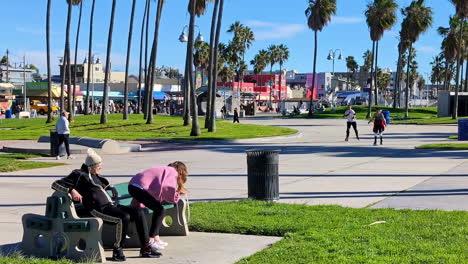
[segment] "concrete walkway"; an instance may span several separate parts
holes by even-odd
[[[247,198],[246,156],[245,150],[253,148],[280,149],[280,202],[303,204],[332,204],[360,208],[368,207],[377,208],[396,208],[458,210],[468,210],[468,178],[466,174],[468,167],[468,151],[416,150],[415,146],[428,143],[447,142],[447,137],[457,133],[456,125],[419,126],[407,125],[396,125],[387,127],[383,146],[373,146],[372,126],[363,121],[358,122],[362,140],[358,141],[351,135],[349,142],[344,142],[345,132],[345,120],[266,119],[241,121],[240,122],[292,127],[299,130],[303,136],[253,142],[249,140],[232,143],[191,144],[141,142],[144,152],[115,155],[103,155],[104,161],[103,175],[108,176],[112,183],[126,182],[135,173],[151,166],[164,165],[176,160],[182,160],[188,164],[190,172],[188,183],[189,197],[192,201],[211,201]],[[77,159],[70,161],[68,166],[0,174],[0,203],[1,229],[5,230],[0,238],[0,244],[21,241],[21,216],[28,212],[44,214],[45,198],[51,193],[50,184],[55,180],[65,175],[82,163],[85,155],[77,155]],[[199,251],[209,255],[210,248],[201,243]],[[238,258],[250,255],[250,251],[238,254]],[[36,160],[56,162],[50,158],[40,158]],[[191,255],[186,255],[187,259],[196,259]],[[219,241],[231,242],[221,237]],[[265,240],[263,247],[270,243]]]

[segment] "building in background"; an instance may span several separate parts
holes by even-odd
[[[7,74],[8,76],[8,82],[18,87],[19,86],[23,86],[24,82],[24,81],[29,82],[33,82],[34,80],[33,76],[36,72],[35,70],[29,69],[18,68],[12,67],[8,67],[8,75],[7,73],[7,69],[6,65],[0,65],[0,82],[7,82]]]
[[[82,64],[70,64],[71,77],[73,81],[75,71],[76,73],[76,83],[87,83],[88,77],[88,61],[86,58]],[[98,57],[95,61],[91,61],[91,66],[90,83],[104,83],[105,73],[105,68]],[[125,72],[112,72],[111,70],[109,78],[109,83],[125,83]],[[60,82],[64,72],[64,68],[62,60],[59,65],[60,69]],[[65,82],[67,82],[69,74],[68,75],[68,69],[65,73]],[[58,81],[55,78],[54,81]]]

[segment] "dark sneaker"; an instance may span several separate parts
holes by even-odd
[[[143,258],[159,258],[162,254],[156,250],[152,249],[152,247],[148,244],[140,250],[140,256]]]
[[[112,257],[112,261],[121,262],[126,261],[126,258],[123,252],[123,249],[121,248],[115,248],[113,251]]]
[[[346,137],[345,140],[345,142],[348,142],[348,137]]]

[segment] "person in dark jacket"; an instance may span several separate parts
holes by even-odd
[[[237,108],[234,109],[233,123],[240,123],[239,120],[239,114]]]
[[[74,170],[66,177],[56,181],[52,185],[52,189],[70,194],[74,202],[81,202],[90,214],[101,219],[106,222],[112,223],[116,225],[116,235],[112,258],[115,261],[125,261],[126,257],[123,253],[122,245],[126,236],[129,224],[132,220],[136,222],[137,231],[141,245],[140,256],[148,258],[158,257],[162,254],[151,248],[149,241],[149,233],[144,211],[140,208],[135,208],[119,205],[114,202],[107,192],[111,187],[107,179],[99,175],[102,168],[102,158],[93,150],[88,148],[88,154],[84,163],[80,169]]]

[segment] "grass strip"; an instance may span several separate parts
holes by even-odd
[[[418,146],[417,145],[416,149],[433,149],[452,150],[468,150],[468,144],[466,143],[442,143],[438,144],[429,144]]]
[[[64,163],[51,163],[45,162],[27,161],[27,159],[41,157],[40,155],[24,154],[0,154],[0,172],[9,172],[23,170],[42,168],[46,168],[58,166],[65,165]]]
[[[183,126],[183,122],[181,117],[155,115],[154,124],[147,124],[142,115],[130,115],[130,120],[122,120],[122,114],[107,115],[109,120],[107,124],[100,124],[100,116],[98,115],[75,117],[75,121],[70,125],[71,131],[71,136],[85,136],[95,138],[103,138],[119,140],[134,140],[143,138],[160,139],[208,140],[223,140],[279,136],[297,133],[297,130],[283,127],[276,127],[246,124],[236,124],[223,120],[216,120],[217,132],[208,134],[207,129],[201,128],[202,135],[198,137],[190,137],[191,126]],[[43,135],[49,135],[49,130],[55,128],[55,123],[51,124],[45,124],[45,119],[38,118],[36,119],[8,119],[0,125],[0,128],[13,128],[10,130],[2,130],[0,140],[37,139]],[[200,127],[203,127],[204,119],[200,119]]]
[[[231,233],[273,236],[284,236],[282,240],[268,248],[241,260],[237,263],[261,264],[311,263],[468,263],[468,224],[468,212],[461,211],[409,210],[379,209],[358,209],[335,206],[314,206],[271,203],[245,200],[238,202],[214,202],[193,204],[190,229],[194,231]],[[385,221],[385,223],[370,225],[379,221]]]

